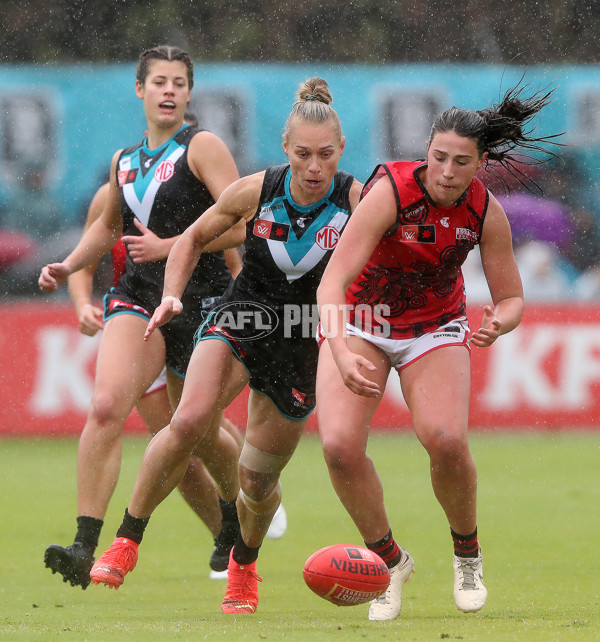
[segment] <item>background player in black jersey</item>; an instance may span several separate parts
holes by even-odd
[[[125,271],[118,285],[105,297],[105,324],[98,355],[93,398],[79,445],[78,462],[78,514],[75,541],[70,547],[51,546],[46,552],[45,563],[54,571],[63,575],[64,580],[86,589],[104,516],[119,475],[123,423],[136,402],[158,375],[166,359],[169,396],[174,407],[181,394],[183,378],[193,345],[193,333],[206,302],[220,297],[230,277],[221,253],[208,255],[208,262],[196,270],[194,291],[189,299],[184,321],[180,326],[154,335],[150,341],[143,341],[148,318],[160,300],[166,259],[144,253],[147,248],[134,239],[129,245]],[[136,95],[142,100],[147,121],[147,137],[137,146],[116,152],[111,165],[110,184],[104,209],[98,220],[90,226],[73,252],[63,262],[44,266],[38,282],[43,291],[52,292],[73,273],[98,261],[124,233],[135,238],[144,234],[140,222],[163,240],[163,257],[180,235],[239,175],[234,161],[224,142],[209,132],[191,128],[183,122],[193,84],[193,64],[186,53],[174,47],[162,46],[143,52],[139,59],[136,76]],[[228,504],[226,510],[235,512],[234,501],[238,493],[237,470],[230,462],[238,455],[238,444],[228,432],[217,427],[204,444],[204,460],[219,490],[219,494]],[[215,251],[238,245],[244,240],[244,229],[238,226],[209,249]]]
[[[330,106],[331,96],[326,82],[315,77],[302,85],[283,132],[283,147],[290,163],[243,178],[225,190],[214,206],[181,236],[169,256],[163,301],[155,312],[145,335],[151,340],[157,327],[162,326],[182,312],[181,298],[190,274],[209,240],[219,237],[242,219],[248,223],[242,271],[223,297],[224,305],[212,313],[200,329],[199,341],[190,362],[182,399],[171,423],[153,439],[145,455],[131,501],[114,543],[92,568],[92,580],[118,587],[137,563],[138,546],[149,518],[158,504],[177,486],[192,452],[196,452],[219,413],[250,383],[246,441],[239,459],[240,492],[237,504],[242,529],[230,557],[228,583],[221,609],[226,613],[253,613],[258,603],[257,556],[270,522],[281,500],[279,475],[295,450],[313,407],[318,348],[312,333],[293,332],[288,337],[283,330],[286,310],[315,307],[317,285],[335,243],[359,197],[361,185],[349,175],[336,170],[345,144],[338,115]],[[258,311],[267,309],[281,321],[260,337],[266,319]],[[233,324],[220,323],[219,318],[233,319]]]
[[[179,488],[183,497],[208,528],[215,540],[221,532],[222,517],[216,485],[199,459],[193,456]],[[93,264],[72,274],[68,277],[68,289],[77,314],[80,332],[88,336],[93,336],[103,328],[103,310],[93,303],[93,283],[98,264]],[[136,407],[148,431],[153,435],[170,423],[173,412],[166,389],[166,367],[137,402]],[[143,225],[141,235],[121,238],[112,249],[113,285],[117,285],[125,266],[126,247],[125,240],[136,244],[141,258],[155,257],[166,258],[172,243],[157,236]],[[96,191],[88,209],[84,232],[100,217],[104,209],[110,187],[109,181]],[[225,250],[225,258],[232,275],[236,276],[241,268],[241,259],[236,249]],[[230,422],[226,420],[222,424],[234,436],[241,450],[244,435]],[[199,120],[190,112],[185,112],[184,120],[188,125],[197,126]],[[218,571],[211,570],[211,577],[219,577]]]

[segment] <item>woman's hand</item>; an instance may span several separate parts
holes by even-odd
[[[372,381],[361,374],[361,370],[366,370],[375,371],[376,369],[372,362],[361,355],[348,351],[335,360],[344,383],[353,393],[367,397],[378,397],[381,393],[378,384]]]
[[[165,239],[160,238],[145,226],[134,216],[133,222],[142,235],[127,235],[123,236],[123,240],[134,263],[141,263],[155,261],[166,258],[170,250],[171,244],[165,243]]]
[[[56,291],[59,285],[66,281],[71,272],[67,265],[63,263],[55,263],[46,265],[42,268],[38,282],[40,289],[44,292],[50,293]]]
[[[79,331],[83,334],[89,336],[94,336],[98,331],[103,329],[103,313],[102,309],[95,306],[90,303],[85,303],[78,309]]]
[[[501,323],[496,317],[495,311],[492,306],[487,305],[482,309],[484,310],[483,315],[481,328],[477,332],[473,332],[471,338],[471,342],[478,347],[490,347],[500,335],[501,331]]]
[[[158,307],[155,310],[149,322],[144,335],[144,340],[148,341],[154,330],[170,321],[174,316],[181,313],[183,309],[183,306],[180,300],[173,296],[165,296]]]

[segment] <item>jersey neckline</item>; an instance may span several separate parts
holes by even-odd
[[[166,141],[161,145],[155,149],[151,149],[147,146],[148,136],[145,136],[142,142],[142,148],[145,153],[149,156],[153,156],[159,153],[165,149],[178,134],[186,128],[191,126],[187,123],[184,123],[180,129],[176,132]]]

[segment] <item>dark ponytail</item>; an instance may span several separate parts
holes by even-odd
[[[533,182],[519,169],[518,165],[536,165],[558,156],[544,145],[562,145],[554,140],[563,133],[546,136],[533,136],[534,126],[530,123],[538,113],[553,100],[554,89],[539,91],[528,97],[522,96],[529,85],[521,86],[520,84],[508,90],[500,103],[478,111],[469,110],[453,107],[438,115],[433,124],[429,140],[431,142],[436,133],[453,131],[458,135],[475,140],[480,157],[486,151],[488,155],[484,168],[491,173],[498,175],[497,165],[501,166],[525,186],[529,186]],[[517,159],[513,152],[518,149],[542,154],[542,159],[536,159],[526,154],[519,154]]]

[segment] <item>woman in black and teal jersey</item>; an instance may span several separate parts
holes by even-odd
[[[239,176],[234,160],[223,141],[211,133],[185,124],[184,117],[193,85],[193,64],[188,54],[174,47],[163,46],[145,51],[138,61],[135,92],[144,104],[148,135],[137,145],[116,152],[111,163],[110,186],[102,214],[87,230],[78,245],[64,261],[44,266],[38,283],[43,291],[52,292],[74,272],[92,264],[109,251],[122,235],[127,239],[126,268],[117,286],[105,297],[104,326],[98,357],[93,398],[80,441],[78,457],[78,512],[76,537],[71,547],[51,546],[46,551],[45,564],[72,584],[87,587],[104,515],[117,482],[120,467],[122,430],[126,417],[166,363],[169,395],[173,405],[178,402],[193,344],[193,335],[204,310],[208,310],[222,294],[231,279],[222,250],[243,243],[244,225],[237,226],[210,248],[190,277],[190,289],[185,293],[186,311],[176,322],[144,342],[144,332],[153,312],[160,303],[167,255],[177,239]],[[224,501],[235,500],[239,491],[235,462],[240,449],[231,435],[217,427],[201,453]]]
[[[158,327],[165,327],[186,308],[181,298],[191,275],[208,242],[227,233],[243,220],[247,228],[242,270],[198,332],[198,341],[189,366],[181,402],[169,427],[159,432],[148,447],[125,518],[110,549],[98,560],[91,572],[92,581],[120,587],[126,573],[133,570],[146,523],[156,506],[176,487],[186,469],[190,455],[203,445],[219,412],[250,384],[246,438],[239,461],[240,494],[237,502],[241,531],[230,556],[227,588],[221,609],[226,613],[254,613],[258,604],[258,577],[256,567],[259,549],[281,500],[279,476],[295,450],[314,405],[318,347],[314,337],[316,292],[324,268],[359,198],[361,186],[351,175],[337,170],[345,141],[326,81],[315,77],[302,84],[283,133],[283,148],[290,163],[245,177],[228,187],[210,209],[180,237],[169,257],[162,300],[145,333],[150,341]]]

